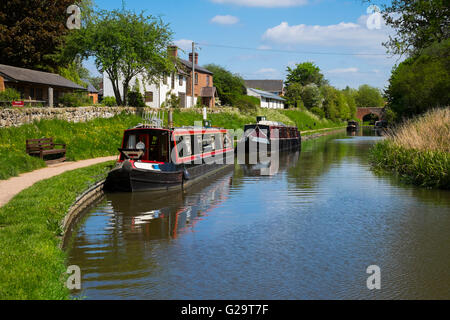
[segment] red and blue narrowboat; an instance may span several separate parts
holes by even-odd
[[[137,191],[165,191],[183,188],[234,163],[234,152],[232,139],[226,129],[218,128],[193,127],[167,128],[155,127],[150,125],[138,125],[138,126],[125,131],[119,157],[115,167],[109,172],[104,186],[106,191],[132,192]]]

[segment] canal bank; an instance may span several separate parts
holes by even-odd
[[[106,194],[105,198],[86,212],[75,228],[67,251],[68,263],[80,266],[82,273],[82,289],[71,294],[92,299],[351,299],[448,299],[450,273],[448,267],[450,260],[448,238],[450,223],[447,212],[450,208],[450,194],[445,191],[432,191],[405,185],[392,176],[375,174],[371,169],[368,157],[371,148],[380,138],[372,136],[373,130],[364,130],[367,135],[348,137],[344,131],[304,142],[301,153],[292,153],[281,156],[279,168],[274,168],[272,176],[261,176],[261,165],[235,165],[234,171],[173,197],[153,198],[148,194]],[[382,290],[374,292],[366,289],[367,267],[374,264],[380,266],[382,274]]]

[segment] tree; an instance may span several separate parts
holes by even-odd
[[[382,95],[379,89],[365,84],[366,85],[361,85],[358,90],[358,92],[356,96],[356,101],[357,107],[363,108],[374,107],[383,107],[384,105],[384,100]]]
[[[19,67],[35,69],[47,71],[55,71],[59,64],[52,59],[51,55],[56,53],[58,47],[64,43],[64,37],[69,31],[66,26],[66,22],[69,16],[66,11],[69,6],[75,3],[73,0],[61,0],[57,1],[43,0],[9,0],[0,2],[0,64],[6,64]]]
[[[149,82],[157,82],[164,74],[173,70],[174,64],[167,54],[167,48],[172,39],[172,33],[167,25],[159,18],[124,10],[116,10],[110,11],[102,10],[95,15],[82,29],[72,32],[67,36],[66,45],[63,49],[61,55],[63,59],[72,59],[77,56],[84,58],[91,56],[95,57],[95,63],[98,70],[106,73],[111,81],[116,100],[119,105],[126,105],[130,81],[139,74],[145,75],[145,80]],[[120,92],[120,83],[123,88],[123,97]]]
[[[436,43],[423,51],[421,55],[407,59],[401,63],[393,70],[386,93],[389,108],[397,115],[397,119],[408,118],[415,115],[424,113],[431,108],[450,106],[450,40],[445,40],[440,43]]]
[[[239,75],[233,74],[231,72],[220,66],[211,64],[205,66],[208,70],[214,73],[214,84],[217,89],[218,95],[220,100],[223,105],[235,105],[240,99],[244,95],[246,95],[246,89],[244,81]]]
[[[313,108],[314,107],[322,108],[322,104],[323,100],[320,90],[316,84],[312,83],[303,87],[302,93],[301,97],[305,107],[309,109]]]
[[[287,71],[288,73],[286,81],[286,86],[288,87],[294,83],[299,83],[303,86],[310,84],[315,84],[319,87],[327,83],[327,82],[324,78],[323,74],[320,72],[320,68],[312,62],[305,62],[300,64],[296,64],[296,68],[287,67]]]
[[[300,107],[304,106],[302,99],[303,86],[299,83],[294,83],[287,87],[285,95],[286,101],[289,106],[300,108]]]
[[[397,54],[415,54],[418,50],[426,48],[435,42],[440,42],[449,38],[450,34],[450,30],[449,26],[450,20],[450,7],[447,0],[394,0],[388,5],[384,5],[382,15],[387,25],[393,28],[396,32],[396,36],[390,36],[389,41],[384,44],[390,53]]]

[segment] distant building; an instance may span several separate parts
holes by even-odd
[[[283,80],[244,80],[245,84],[247,88],[253,88],[265,91],[280,96],[284,96],[285,91],[284,90],[284,84]]]
[[[99,100],[99,90],[98,90],[93,86],[89,80],[85,79],[81,79],[83,82],[87,84],[87,88],[88,94],[91,98],[91,102],[94,104],[97,104]]]
[[[260,100],[260,104],[261,108],[280,109],[284,109],[285,105],[285,103],[284,105],[285,99],[277,95],[270,92],[260,90],[252,88],[247,88],[247,95],[256,97]]]
[[[85,88],[57,74],[21,68],[0,64],[0,92],[8,88],[12,88],[18,91],[25,103],[41,103],[48,106],[53,106],[58,104],[61,97],[66,93],[77,91],[86,91]]]
[[[182,108],[195,106],[199,100],[203,105],[214,108],[217,95],[217,91],[213,84],[213,73],[210,71],[198,65],[198,53],[195,54],[195,59],[193,58],[192,53],[188,56],[190,61],[178,58],[178,48],[175,46],[171,46],[167,49],[176,66],[174,73],[164,75],[158,83],[148,83],[145,79],[144,75],[139,75],[131,80],[130,87],[133,87],[138,79],[140,92],[143,94],[146,105],[155,108],[159,108],[167,99],[171,93],[176,95],[180,100],[180,107]],[[104,97],[109,96],[115,97],[111,81],[106,73],[104,73],[104,80],[103,93]],[[192,105],[192,65],[194,59],[195,66],[194,103]],[[120,93],[123,94],[123,85],[119,84]]]

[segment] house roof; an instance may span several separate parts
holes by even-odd
[[[244,80],[245,84],[247,88],[258,88],[265,91],[272,92],[282,92],[283,90],[283,80]]]
[[[195,65],[195,70],[199,72],[206,73],[212,75],[213,75],[213,73],[205,68],[202,67],[198,65]],[[183,59],[179,59],[180,62],[186,67],[190,70],[192,70],[192,62]]]
[[[99,93],[99,92],[91,83],[88,79],[81,79],[83,82],[87,84],[87,91],[90,93]]]
[[[252,88],[248,88],[247,90],[250,90],[259,95],[262,97],[263,97],[267,98],[281,101],[285,101],[285,99],[280,97],[280,96],[273,94],[269,92],[256,89]]]
[[[6,76],[9,81],[20,82],[24,82],[47,85],[51,86],[67,88],[82,90],[86,90],[85,88],[57,74],[16,67],[0,64],[0,73]]]
[[[216,94],[216,87],[202,87],[201,90],[200,96],[203,97],[214,97]]]

